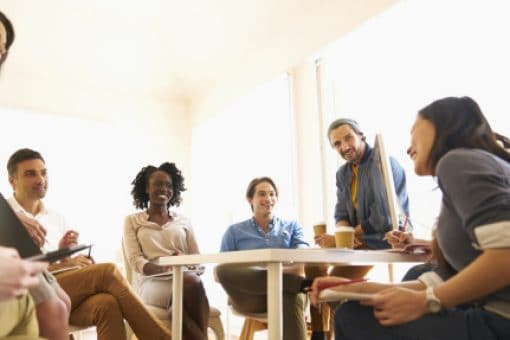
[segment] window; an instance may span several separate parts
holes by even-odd
[[[273,80],[261,85],[245,96],[237,100],[214,117],[193,128],[192,135],[192,169],[191,182],[193,189],[193,203],[192,222],[200,231],[197,236],[202,252],[218,252],[223,233],[229,225],[250,218],[252,214],[248,203],[245,198],[245,190],[250,180],[256,177],[269,176],[275,181],[279,191],[279,201],[276,207],[277,215],[290,219],[297,218],[294,177],[294,133],[289,94],[289,80],[287,75],[283,75]]]
[[[479,103],[494,129],[504,135],[509,135],[510,129],[502,120],[510,110],[510,104],[506,99],[506,91],[510,77],[510,48],[504,43],[510,24],[505,15],[504,2],[490,1],[405,1],[399,3],[335,43],[323,52],[319,70],[322,75],[325,129],[334,118],[344,116],[356,119],[364,130],[369,142],[373,143],[375,133],[382,132],[390,154],[396,158],[406,171],[412,218],[415,223],[415,232],[422,237],[430,237],[430,230],[439,211],[440,192],[436,184],[430,177],[423,178],[415,176],[413,165],[405,152],[410,140],[410,128],[418,110],[432,101],[441,97],[469,95]],[[324,153],[328,158],[332,151],[326,146]],[[328,206],[333,207],[334,202],[329,202]]]

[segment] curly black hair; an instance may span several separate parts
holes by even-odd
[[[138,173],[132,182],[133,188],[130,193],[133,197],[133,203],[136,208],[140,209],[144,209],[148,208],[149,196],[146,192],[147,186],[151,175],[157,171],[164,171],[170,176],[172,180],[173,194],[168,203],[168,209],[172,206],[179,206],[182,200],[181,193],[186,190],[184,183],[184,178],[179,170],[174,163],[165,162],[158,167],[151,165],[143,167]]]

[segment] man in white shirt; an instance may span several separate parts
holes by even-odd
[[[61,287],[70,298],[70,310],[69,323],[80,326],[96,326],[99,340],[122,339],[127,338],[123,319],[127,320],[138,339],[170,339],[170,331],[163,326],[159,320],[149,313],[113,263],[94,264],[92,258],[82,255],[78,255],[50,265],[49,269],[53,271],[68,268],[72,269],[55,274],[57,284],[53,286],[56,290]],[[9,201],[20,218],[26,223],[28,232],[40,247],[44,247],[48,235],[57,235],[55,244],[50,244],[48,248],[63,248],[78,244],[78,232],[68,229],[62,216],[55,212],[46,208],[42,201],[46,194],[48,186],[48,176],[45,161],[39,152],[29,149],[20,149],[10,156],[7,166],[9,181],[14,191],[14,195]],[[39,319],[40,324],[46,323],[51,324],[53,319]],[[60,336],[47,337],[54,339]],[[40,304],[35,307],[39,310]]]

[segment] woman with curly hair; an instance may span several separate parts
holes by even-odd
[[[141,169],[132,183],[133,187],[131,193],[133,197],[135,207],[142,210],[126,217],[124,229],[124,247],[129,264],[133,269],[136,277],[134,286],[143,301],[148,304],[168,309],[170,314],[172,283],[170,276],[153,276],[171,271],[171,266],[162,266],[155,263],[159,257],[186,254],[199,254],[199,249],[193,231],[188,220],[181,215],[171,211],[171,207],[177,206],[182,202],[181,193],[185,191],[184,180],[180,170],[172,163],[165,162],[158,167],[150,165]],[[194,273],[185,273],[183,280],[183,339],[207,339],[207,332],[209,312],[209,305],[205,290],[198,275]]]

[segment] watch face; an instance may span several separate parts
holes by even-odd
[[[431,313],[435,313],[439,312],[442,308],[441,302],[440,301],[435,295],[433,289],[433,287],[429,287],[426,291],[427,306],[429,310]]]
[[[430,300],[430,298],[427,302],[427,306],[430,311],[430,312],[435,313],[439,312],[441,310],[441,306],[440,302],[435,300]]]

